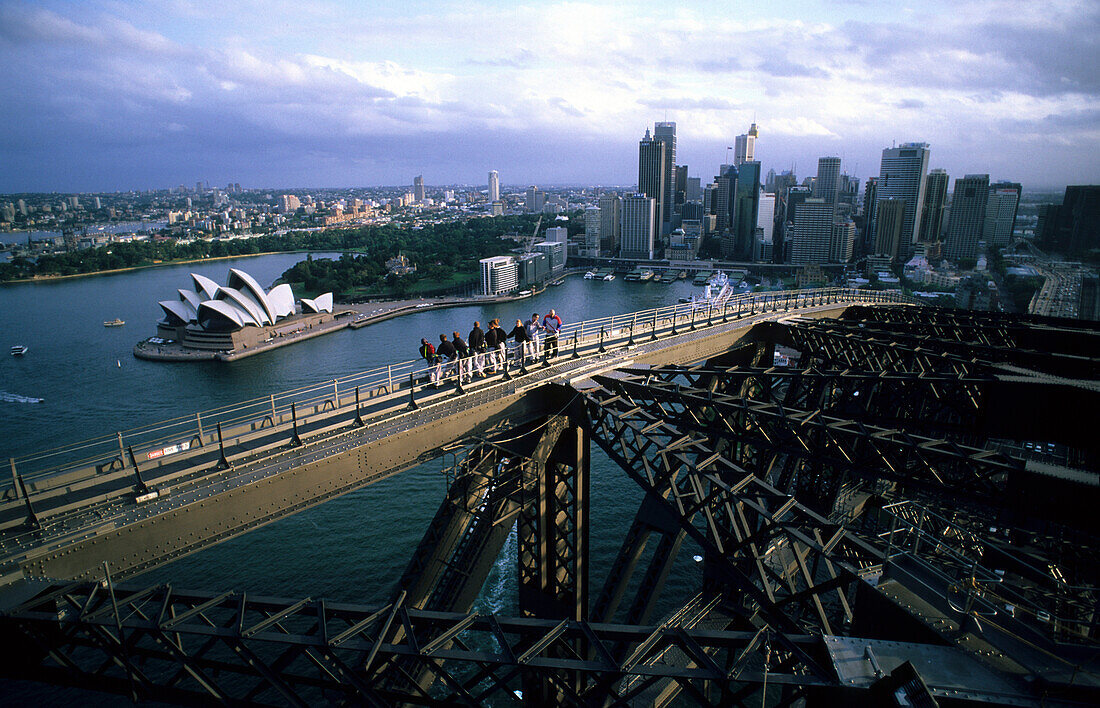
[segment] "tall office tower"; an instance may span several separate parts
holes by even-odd
[[[19,212],[22,216],[27,216],[28,211],[26,203],[24,199],[19,199],[16,203],[16,207]]]
[[[662,195],[661,216],[661,224],[671,224],[674,209],[676,182],[676,122],[656,122],[654,130],[654,139],[663,142],[665,146],[665,187]],[[661,226],[662,234],[667,234],[670,229],[666,226]]]
[[[685,201],[702,201],[703,198],[701,180],[697,177],[688,177],[686,181],[685,192]]]
[[[847,204],[846,211],[851,214],[855,214],[855,209],[859,194],[859,179],[843,173],[840,176],[840,188],[838,198],[838,204]]]
[[[818,159],[817,174],[813,186],[813,196],[833,205],[835,211],[839,199],[840,185],[840,175],[841,159],[837,157],[822,157]]]
[[[488,173],[488,198],[490,202],[495,202],[500,201],[500,188],[499,175],[497,171],[493,170]]]
[[[197,181],[196,184],[195,192],[201,194],[203,191],[203,185],[202,181]]]
[[[714,183],[717,187],[712,203],[713,210],[710,212],[716,215],[716,227],[719,232],[730,229],[732,225],[733,209],[737,183],[737,170],[731,165],[723,165],[720,169],[720,174],[715,177]]]
[[[736,136],[735,141],[735,148],[734,166],[738,167],[745,162],[753,161],[755,158],[755,143],[758,136],[758,128],[754,121],[746,134]]]
[[[802,202],[798,207],[789,237],[792,242],[788,249],[791,255],[791,265],[801,265],[825,263],[829,261],[833,221],[833,206],[822,199],[811,197]]]
[[[876,210],[878,217],[876,224],[876,237],[874,249],[874,254],[883,257],[889,257],[892,262],[897,262],[902,253],[904,226],[905,202],[900,199],[879,199]]]
[[[776,194],[765,193],[759,198],[757,225],[754,243],[753,262],[771,262],[774,251],[774,234],[776,207]]]
[[[862,253],[869,253],[873,250],[874,240],[874,226],[873,219],[878,197],[878,177],[869,177],[866,182],[859,212],[862,228]]]
[[[952,260],[977,257],[978,251],[978,243],[982,235],[989,192],[989,177],[986,173],[979,175],[967,175],[962,179],[956,179],[952,199],[945,243],[945,255]]]
[[[621,227],[621,242],[620,257],[630,259],[652,259],[654,255],[655,237],[657,226],[657,200],[642,193],[633,193],[623,199]]]
[[[943,213],[946,205],[946,199],[949,176],[944,169],[938,168],[931,170],[926,179],[926,195],[921,217],[920,232],[920,240],[926,242],[933,242],[941,239]]]
[[[685,165],[677,165],[675,168],[675,177],[673,195],[674,210],[679,213],[679,205],[682,205],[686,200],[686,193],[688,177],[687,178],[688,167]]]
[[[599,232],[600,236],[600,254],[605,257],[614,257],[618,252],[620,247],[621,229],[620,222],[622,206],[622,200],[618,194],[612,192],[602,195],[599,200],[600,218]]]
[[[657,216],[658,225],[664,222],[664,207],[669,177],[669,162],[667,152],[667,135],[662,138],[652,137],[647,127],[645,137],[639,142],[639,161],[638,188],[639,192],[651,198],[656,200]]]
[[[426,196],[423,177],[422,175],[418,175],[414,177],[413,190],[414,200],[419,203],[425,201]]]
[[[830,261],[836,263],[847,263],[853,258],[856,235],[855,223],[849,219],[842,221],[834,221],[832,228],[830,247]]]
[[[913,244],[918,240],[920,221],[925,199],[927,167],[929,158],[929,147],[927,143],[903,143],[899,147],[883,149],[877,188],[877,203],[884,199],[900,199],[905,201],[901,241],[898,254],[907,259]]]
[[[1001,181],[990,185],[983,235],[983,239],[988,246],[1004,246],[1008,244],[1012,237],[1022,189],[1021,184]]]
[[[528,213],[541,213],[545,207],[546,199],[546,195],[536,186],[532,185],[527,188],[525,195],[525,208]]]
[[[735,257],[742,259],[751,259],[757,224],[761,188],[760,184],[761,166],[758,161],[747,161],[738,166],[734,220],[733,226]]]
[[[583,245],[580,255],[587,257],[598,257],[600,248],[600,239],[601,209],[597,206],[590,206],[585,209],[584,215],[585,219],[585,227]]]

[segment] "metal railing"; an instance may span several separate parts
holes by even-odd
[[[30,494],[139,466],[143,474],[153,473],[161,465],[210,451],[211,446],[224,447],[227,440],[261,436],[268,428],[293,430],[293,439],[298,439],[298,426],[307,419],[315,422],[326,417],[345,418],[353,415],[357,424],[416,408],[417,393],[423,394],[434,368],[421,361],[404,361],[311,385],[187,415],[9,459],[13,482],[4,498],[17,501],[24,489]],[[564,325],[558,337],[559,357],[573,359],[597,355],[739,320],[752,315],[847,302],[922,304],[915,299],[895,293],[842,288],[819,289],[738,294],[706,301],[689,302]],[[493,376],[507,380],[519,374],[508,364]],[[508,359],[515,358],[516,348],[509,348]]]

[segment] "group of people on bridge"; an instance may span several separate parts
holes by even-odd
[[[460,384],[490,375],[506,368],[511,358],[521,368],[529,361],[533,363],[539,361],[541,344],[542,358],[547,364],[558,355],[558,337],[563,325],[561,317],[552,309],[540,320],[539,313],[533,313],[529,320],[516,319],[513,329],[507,332],[501,327],[499,317],[490,321],[487,330],[482,329],[479,321],[475,321],[465,341],[457,330],[448,338],[447,334],[439,334],[439,345],[434,345],[426,338],[422,338],[419,353],[429,366],[431,386],[438,387],[445,378],[456,376]],[[509,339],[514,343],[509,348]]]

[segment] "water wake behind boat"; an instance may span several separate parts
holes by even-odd
[[[4,391],[0,391],[0,401],[5,402],[30,404],[41,403],[45,400],[43,398],[29,397]]]

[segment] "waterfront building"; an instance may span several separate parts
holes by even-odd
[[[985,212],[989,197],[989,174],[972,174],[956,180],[953,193],[945,243],[945,254],[948,259],[954,261],[961,259],[976,258],[978,254],[978,243],[981,238],[985,222]]]
[[[547,240],[534,245],[532,251],[539,253],[543,253],[547,255],[551,271],[556,273],[564,269],[567,262],[568,253],[566,241]]]
[[[944,169],[937,168],[932,170],[926,177],[926,196],[921,218],[920,233],[920,240],[924,242],[939,241],[942,233],[943,216],[946,205],[949,176]]]
[[[620,223],[622,204],[622,198],[617,194],[613,192],[601,195],[599,200],[600,218],[599,232],[600,236],[600,254],[605,257],[613,257],[618,253],[620,246],[621,228]]]
[[[488,199],[491,203],[500,201],[500,186],[499,175],[496,170],[493,170],[488,173]]]
[[[893,199],[904,200],[904,212],[902,218],[902,230],[899,251],[906,260],[914,244],[919,238],[920,217],[923,211],[926,189],[926,180],[929,156],[929,147],[927,143],[911,142],[883,150],[880,166],[880,174],[876,184],[877,196],[876,206],[884,199]],[[872,218],[877,222],[877,214]]]
[[[285,329],[287,320],[296,318],[295,298],[290,285],[282,284],[266,292],[253,277],[242,270],[234,268],[229,271],[226,285],[220,286],[209,278],[195,273],[191,274],[193,289],[181,288],[177,290],[178,299],[158,302],[165,317],[157,323],[157,337],[178,342],[185,349],[230,351],[261,344]],[[306,319],[305,325],[322,324],[332,319],[333,293],[326,293],[314,299],[301,298],[301,317]]]
[[[621,257],[633,259],[650,259],[654,258],[655,234],[657,226],[656,216],[657,212],[655,199],[642,193],[628,195],[623,201],[621,227]]]
[[[585,227],[583,244],[580,255],[587,257],[598,257],[600,250],[600,237],[601,209],[597,206],[590,206],[585,209],[584,215],[585,219]]]
[[[479,261],[481,269],[481,294],[488,296],[492,296],[510,292],[518,288],[518,265],[515,258],[511,256],[496,256],[482,259]]]

